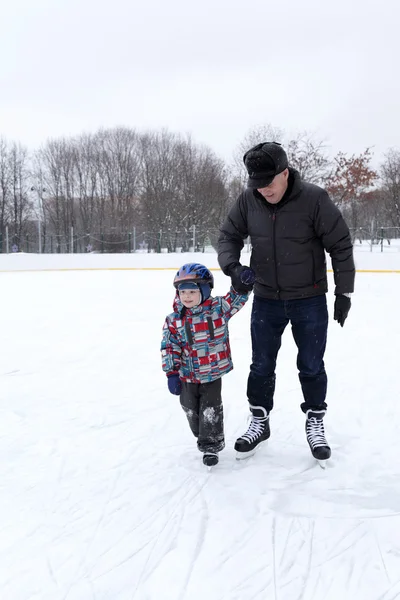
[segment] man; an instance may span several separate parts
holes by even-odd
[[[251,320],[252,362],[248,379],[247,394],[252,416],[247,432],[236,441],[237,458],[244,458],[252,454],[258,445],[270,436],[269,416],[273,407],[276,360],[285,326],[290,322],[294,339],[298,349],[297,364],[304,400],[300,407],[306,415],[306,437],[313,455],[318,461],[328,459],[332,453],[325,437],[323,420],[326,410],[327,377],[323,361],[326,344],[328,321],[326,294],[328,288],[325,251],[330,254],[334,273],[335,291],[334,319],[343,327],[351,306],[350,294],[354,291],[355,270],[352,243],[348,228],[340,212],[323,189],[316,185],[304,182],[297,171],[289,167],[286,153],[279,143],[268,142],[255,145],[243,157],[249,177],[247,190],[243,191],[230,211],[221,229],[218,250],[218,260],[223,272],[231,277],[233,286],[240,294],[255,288]],[[240,265],[240,256],[245,240],[250,235],[252,248],[250,268]]]

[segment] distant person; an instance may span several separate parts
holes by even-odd
[[[237,292],[244,293],[253,289],[252,279],[255,275],[254,296],[251,319],[252,359],[247,387],[247,395],[252,416],[248,430],[235,443],[238,458],[249,456],[261,442],[271,437],[269,419],[274,400],[276,360],[285,328],[290,321],[294,340],[298,348],[297,365],[304,400],[300,407],[306,415],[306,437],[312,453],[317,460],[327,460],[332,453],[325,436],[323,419],[326,413],[327,377],[323,361],[327,338],[328,316],[326,294],[328,289],[325,251],[330,254],[334,274],[335,290],[334,319],[343,327],[351,306],[350,294],[354,291],[355,270],[352,243],[348,228],[339,210],[321,187],[303,181],[297,171],[289,166],[286,153],[279,143],[265,142],[252,147],[244,156],[244,163],[248,173],[248,184],[230,211],[221,229],[218,248],[218,259],[223,272],[230,277]],[[252,248],[250,268],[241,265],[240,258],[245,239],[250,235]],[[248,277],[248,284],[242,283]]]
[[[249,296],[249,291],[238,292],[232,287],[225,296],[212,298],[211,293],[214,283],[212,273],[203,265],[196,263],[182,265],[176,274],[173,284],[177,290],[173,305],[173,313],[167,316],[164,325],[161,347],[162,357],[162,367],[168,378],[168,388],[171,393],[180,396],[180,403],[186,415],[191,431],[197,439],[197,447],[203,454],[203,463],[209,467],[216,465],[219,459],[218,453],[225,447],[221,387],[221,377],[233,369],[229,340],[228,320],[243,307]]]

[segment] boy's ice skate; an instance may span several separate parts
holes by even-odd
[[[218,464],[219,460],[219,458],[218,453],[206,452],[203,455],[203,464],[209,468],[214,466]]]
[[[307,416],[305,427],[306,434],[308,443],[313,456],[323,469],[325,466],[325,461],[331,457],[331,450],[325,437],[323,419],[325,415],[325,410],[308,410],[306,414]]]
[[[261,407],[251,406],[250,408],[252,415],[250,424],[245,434],[237,439],[234,447],[237,453],[235,458],[240,459],[247,458],[253,455],[260,443],[267,440],[270,436],[269,416],[265,408]]]

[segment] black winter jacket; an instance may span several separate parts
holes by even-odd
[[[231,268],[240,264],[240,254],[244,244],[244,239],[250,236],[252,248],[250,265],[257,275],[254,291],[256,296],[274,299],[296,299],[324,294],[328,289],[325,250],[330,254],[334,273],[335,286],[335,294],[350,293],[354,291],[355,268],[353,256],[353,249],[349,230],[339,210],[330,199],[326,191],[316,185],[302,181],[297,171],[290,169],[291,188],[277,205],[271,205],[255,190],[248,188],[241,194],[229,213],[221,229],[218,244],[218,259],[221,269],[229,276]]]

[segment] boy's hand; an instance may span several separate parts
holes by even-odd
[[[250,292],[253,288],[255,280],[255,272],[250,268],[246,266],[238,265],[232,269],[230,273],[232,285],[236,292],[243,294]]]
[[[171,394],[176,395],[180,395],[182,388],[181,381],[178,373],[173,373],[169,375],[168,376],[168,388]]]

